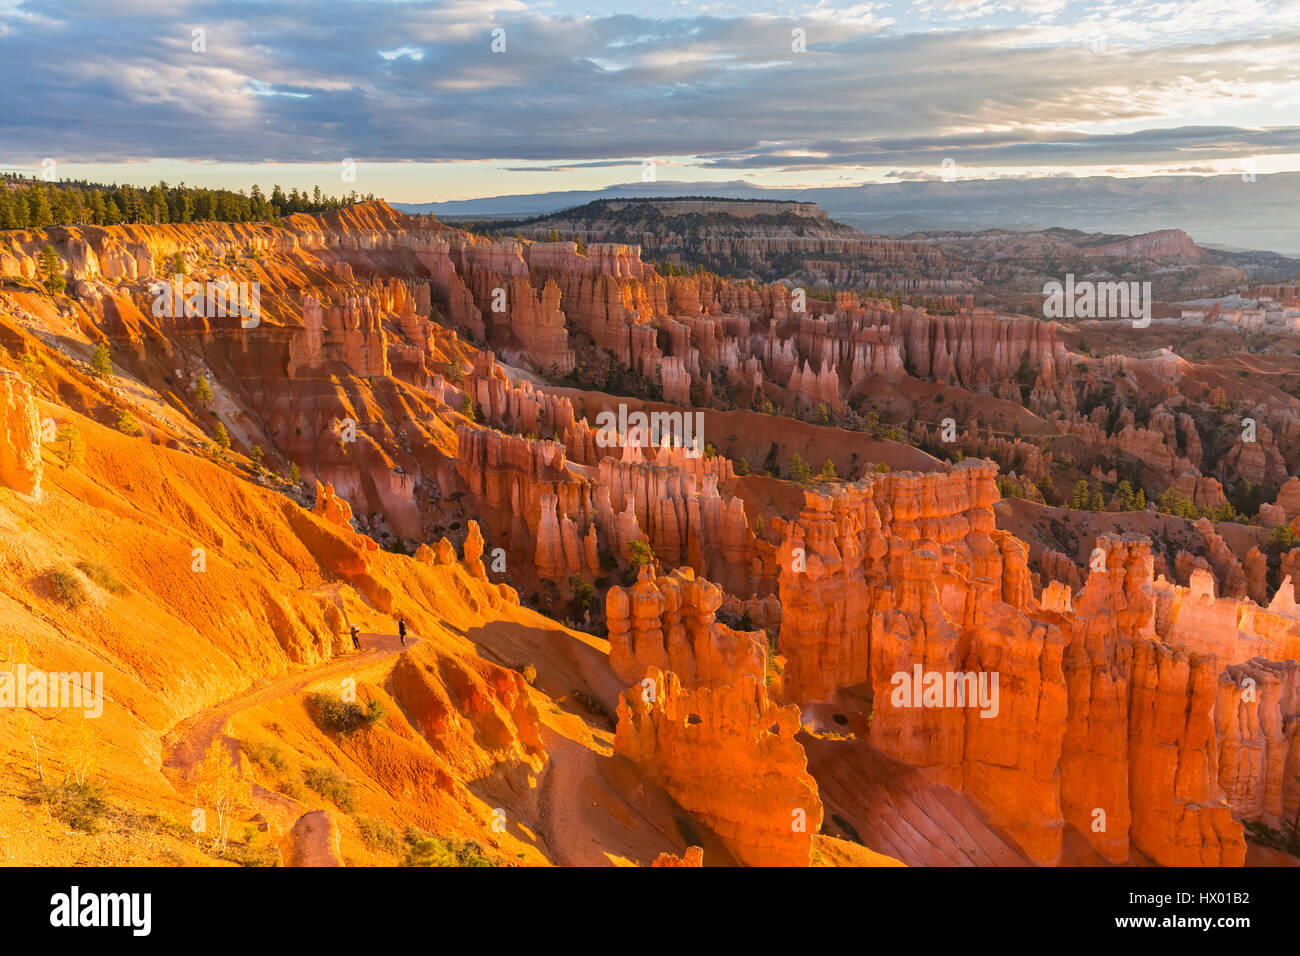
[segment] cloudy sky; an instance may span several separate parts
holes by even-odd
[[[586,188],[639,180],[649,159],[659,180],[743,180],[762,186],[828,185],[937,177],[946,161],[962,177],[1235,172],[1252,165],[1258,173],[1300,169],[1300,0],[1188,0],[1184,2],[1068,2],[1064,0],[931,0],[861,3],[755,0],[746,4],[611,0],[393,2],[367,0],[0,0],[0,169],[33,170],[52,158],[60,178],[246,186],[252,183],[370,192],[409,202]],[[355,182],[344,182],[344,159],[356,161]]]

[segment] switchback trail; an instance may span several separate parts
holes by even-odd
[[[311,684],[335,674],[343,674],[399,653],[404,649],[396,635],[369,633],[361,633],[362,651],[335,658],[324,664],[297,670],[277,679],[257,685],[178,724],[164,736],[165,755],[162,767],[177,770],[187,777],[229,719],[243,710],[280,698],[297,694]],[[419,638],[408,639],[406,647],[415,646]]]

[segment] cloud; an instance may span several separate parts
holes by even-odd
[[[498,160],[519,171],[567,171],[696,156],[705,169],[794,171],[860,167],[933,169],[949,156],[961,167],[1163,164],[1194,165],[1237,156],[1300,153],[1296,128],[1248,121],[1255,107],[1274,124],[1284,116],[1271,104],[1300,96],[1300,4],[1207,0],[1099,5],[1077,15],[1056,0],[932,0],[906,18],[882,4],[805,3],[790,14],[677,15],[668,4],[660,17],[617,12],[594,16],[558,13],[514,0],[384,3],[363,0],[135,2],[125,6],[78,0],[28,0],[1,8],[0,162],[120,162],[156,158],[225,162],[451,161]],[[206,53],[193,50],[193,30],[205,30]],[[1106,33],[1105,55],[1093,51],[1096,30]],[[806,31],[805,53],[791,42],[795,28]],[[503,30],[504,52],[493,52],[494,29]]]
[[[424,55],[424,51],[417,47],[406,46],[390,50],[378,50],[378,54],[386,60],[390,61],[404,57],[408,57],[412,60],[417,62],[423,59]]]
[[[888,177],[924,179],[937,172],[945,158],[962,167],[1084,166],[1119,163],[1142,164],[1211,159],[1236,160],[1251,156],[1282,155],[1300,152],[1300,126],[1262,129],[1187,126],[1141,130],[1129,133],[1094,134],[1075,131],[1046,133],[1029,129],[1013,129],[1003,133],[982,133],[933,138],[888,138],[812,142],[817,152],[806,154],[789,167],[773,149],[758,149],[744,154],[704,157],[697,162],[705,168],[727,169],[840,167],[844,166],[875,167],[910,162],[929,162],[929,169],[892,170]]]

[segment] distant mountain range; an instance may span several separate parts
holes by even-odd
[[[1173,301],[1264,283],[1284,283],[1300,275],[1300,260],[1268,251],[1231,251],[1200,246],[1183,230],[1167,229],[1132,235],[1053,228],[1044,230],[1002,229],[925,231],[899,236],[874,235],[833,220],[818,204],[765,199],[688,197],[607,198],[535,217],[482,219],[474,226],[492,235],[544,241],[550,239],[635,245],[662,270],[699,267],[734,278],[877,290],[883,293],[936,297],[974,295],[978,304],[1023,308],[1023,297],[1039,298],[1045,281],[1072,273],[1110,281],[1142,277],[1162,300]]]
[[[1277,173],[1246,182],[1240,175],[1117,178],[1110,177],[927,181],[800,189],[767,189],[744,183],[657,182],[616,185],[605,189],[504,196],[450,202],[392,205],[406,212],[431,212],[442,218],[516,218],[543,215],[597,200],[690,195],[732,199],[767,199],[817,203],[835,220],[876,235],[903,235],[925,231],[973,231],[995,228],[1032,231],[1055,227],[1110,233],[1139,234],[1164,229],[1183,229],[1199,243],[1300,255],[1300,173]]]

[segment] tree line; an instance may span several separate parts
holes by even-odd
[[[302,212],[321,212],[375,199],[373,193],[361,197],[355,190],[339,197],[323,195],[319,185],[310,193],[293,188],[287,193],[277,184],[268,196],[257,186],[237,191],[160,183],[151,188],[68,180],[51,183],[11,174],[0,174],[0,229],[38,230],[60,225],[96,225],[185,223],[207,221],[238,222],[273,221],[284,215]]]

